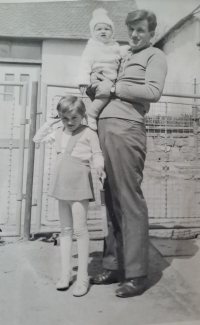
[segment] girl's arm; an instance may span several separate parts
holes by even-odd
[[[102,152],[100,146],[99,139],[96,132],[91,130],[90,145],[92,153],[92,159],[98,175],[101,180],[103,184],[106,177],[106,174],[104,170],[104,160]]]
[[[55,132],[52,127],[53,127],[54,124],[59,122],[60,120],[61,119],[56,119],[56,120],[45,122],[41,128],[38,131],[35,135],[33,139],[34,142],[37,143],[50,143],[55,141]]]
[[[96,132],[90,129],[89,128],[90,132],[90,144],[92,155],[92,160],[96,169],[98,169],[98,167],[100,167],[104,168],[104,160],[102,152],[100,146],[99,139]]]

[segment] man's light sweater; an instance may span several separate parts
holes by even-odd
[[[130,120],[134,120],[140,122],[144,122],[144,115],[149,111],[150,103],[158,101],[161,97],[167,72],[167,64],[165,56],[161,50],[152,47],[148,47],[135,54],[129,52],[122,61],[116,84],[116,97],[111,100],[101,113],[100,118],[108,118],[112,117]]]

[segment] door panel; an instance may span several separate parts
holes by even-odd
[[[16,212],[16,208],[18,204],[17,198],[19,155],[20,133],[21,105],[22,97],[21,86],[4,86],[0,86],[0,167],[0,227],[4,233],[13,233],[13,229],[14,229],[18,219]],[[10,81],[19,82],[28,82],[26,115],[26,119],[30,119],[31,89],[31,85],[32,81],[40,81],[40,66],[21,65],[9,64],[0,64],[0,82]],[[25,148],[24,157],[24,162],[23,193],[25,193],[26,174],[27,166],[27,150]],[[26,125],[25,146],[27,148],[27,145],[29,137],[29,124]],[[23,216],[24,209],[22,209],[22,214]]]

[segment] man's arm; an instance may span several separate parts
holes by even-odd
[[[135,83],[126,84],[120,83],[116,83],[116,91],[115,93],[118,98],[133,102],[157,102],[161,97],[164,86],[166,76],[167,72],[167,64],[166,59],[163,53],[155,53],[149,58],[148,63],[146,68],[145,79],[145,84],[140,85]]]
[[[135,83],[124,84],[120,82],[120,81],[116,83],[116,89],[115,93],[116,97],[122,99],[132,102],[157,102],[161,97],[167,72],[167,64],[166,59],[163,53],[157,53],[152,55],[149,59],[148,64],[146,69],[145,80],[145,84],[140,85]],[[100,74],[97,76],[100,82],[93,85],[96,90],[96,98],[105,97],[110,97],[110,90],[112,86],[113,82]]]

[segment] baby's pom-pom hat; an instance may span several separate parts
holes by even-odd
[[[110,25],[108,26],[112,26],[111,27],[114,35],[114,25],[112,21],[107,15],[107,11],[105,9],[101,8],[94,10],[93,15],[93,17],[91,21],[90,22],[90,28],[91,34],[94,38],[93,30],[94,31],[95,26],[98,24],[104,23]]]

